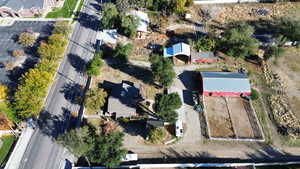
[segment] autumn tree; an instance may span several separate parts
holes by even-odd
[[[105,104],[106,98],[108,95],[106,91],[105,91],[101,88],[97,88],[95,89],[89,90],[86,95],[85,98],[84,104],[86,108],[95,112],[101,111],[100,110],[100,108]]]
[[[54,25],[54,27],[52,33],[55,34],[61,34],[65,36],[66,37],[70,34],[72,29],[70,23],[69,25],[68,21],[57,21]]]
[[[49,83],[53,77],[53,74],[49,73],[50,72],[41,71],[37,69],[30,69],[29,71],[22,76],[20,84],[18,87],[14,97],[14,103],[15,111],[16,109],[18,115],[21,119],[30,117],[31,116],[37,116],[40,111],[41,111],[45,96],[46,96],[49,85]]]
[[[25,55],[25,54],[24,50],[18,49],[14,50],[13,49],[12,56],[16,57],[23,56]]]
[[[26,32],[24,32],[20,34],[19,37],[18,42],[22,44],[22,45],[26,47],[30,47],[33,46],[37,38],[37,36],[32,33]]]
[[[3,100],[5,100],[7,98],[8,88],[7,86],[3,85],[0,84],[0,101]]]

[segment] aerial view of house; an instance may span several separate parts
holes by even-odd
[[[300,4],[298,0],[124,0],[0,0],[0,169],[72,169],[103,168],[135,168],[148,169],[152,168],[255,169],[300,169],[300,47]]]

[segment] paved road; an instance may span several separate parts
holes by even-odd
[[[59,69],[55,82],[52,87],[46,101],[43,113],[41,113],[39,121],[39,127],[33,135],[30,141],[21,163],[20,169],[56,169],[63,168],[65,162],[68,157],[67,152],[64,148],[56,143],[55,139],[59,134],[63,132],[70,122],[70,112],[75,112],[79,110],[80,106],[76,104],[74,98],[80,94],[80,85],[86,85],[87,79],[82,72],[83,71],[85,62],[91,58],[94,50],[93,45],[95,42],[96,29],[99,24],[98,17],[96,10],[98,2],[94,0],[86,0],[80,18],[76,24],[65,56]]]

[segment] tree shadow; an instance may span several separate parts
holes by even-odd
[[[84,73],[85,71],[85,69],[87,62],[79,56],[75,54],[72,54],[72,53],[68,55],[68,60],[73,67],[74,67],[76,71],[80,73]]]
[[[110,63],[109,66],[113,68],[123,72],[147,84],[153,84],[152,77],[152,72],[148,69],[150,68],[134,65],[129,63],[123,64],[114,63]]]
[[[100,22],[97,16],[88,14],[86,13],[81,12],[79,15],[79,18],[77,19],[80,25],[86,28],[91,29],[95,31],[99,30]]]
[[[52,139],[57,139],[57,137],[65,131],[66,127],[66,122],[68,119],[68,114],[64,112],[62,115],[54,115],[45,110],[40,113],[40,116],[38,120],[38,127],[44,135],[48,136]]]
[[[118,122],[118,123],[124,130],[124,132],[132,136],[140,136],[144,138],[146,138],[148,132],[146,127],[145,122],[144,120],[139,120],[135,121],[131,121],[127,123],[122,122]]]
[[[59,92],[63,93],[66,100],[73,104],[81,104],[83,96],[83,93],[82,86],[77,83],[66,83]]]
[[[102,10],[102,9],[100,5],[96,3],[90,3],[90,7],[91,5],[94,9],[94,11],[97,11],[95,12],[100,11]]]

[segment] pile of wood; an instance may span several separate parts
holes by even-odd
[[[284,91],[284,86],[280,78],[277,74],[272,73],[268,66],[264,61],[262,65],[263,66],[263,70],[265,79],[267,83],[275,92],[269,97],[268,98],[272,112],[274,118],[279,128],[282,133],[289,136],[294,139],[299,139],[300,137],[300,120],[297,118],[292,110],[290,104],[289,106],[288,98]]]

